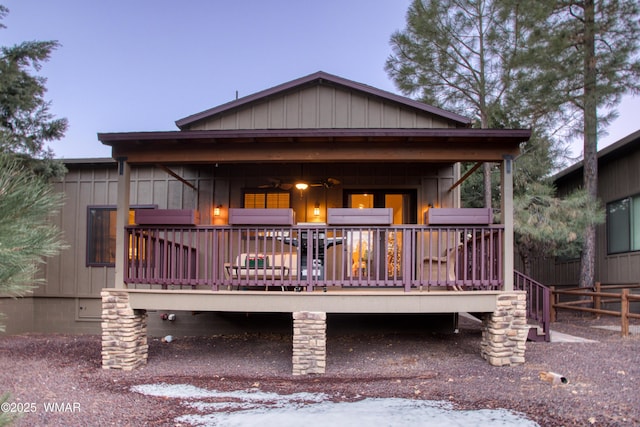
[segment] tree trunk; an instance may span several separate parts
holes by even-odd
[[[595,40],[595,11],[594,0],[585,0],[584,7],[584,32],[585,42],[584,75],[584,158],[583,162],[584,166],[583,183],[584,187],[591,199],[591,203],[597,203],[598,175],[597,152],[597,109],[596,84],[597,80],[596,71]],[[595,280],[596,236],[595,225],[592,224],[586,227],[581,257],[581,267],[579,281],[579,287],[593,287]]]

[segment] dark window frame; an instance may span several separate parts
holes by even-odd
[[[85,262],[86,267],[115,267],[115,259],[118,255],[115,251],[115,239],[113,242],[113,261],[104,261],[104,254],[110,250],[110,245],[109,240],[112,236],[102,236],[102,255],[101,260],[96,260],[96,241],[98,240],[94,235],[94,225],[92,211],[113,212],[117,212],[117,205],[87,205],[87,212]],[[144,209],[157,209],[158,205],[132,205],[129,210]],[[111,227],[111,223],[101,226],[103,233],[106,229],[107,233]],[[117,233],[117,229],[114,231]]]
[[[640,251],[640,242],[635,242],[633,235],[640,227],[640,212],[634,212],[634,204],[640,203],[640,194],[636,194],[611,201],[606,204],[606,235],[607,255],[616,255],[636,252]],[[622,233],[627,239],[623,247],[619,247],[618,241],[615,241],[616,247],[612,248],[614,234],[621,234],[616,232],[612,227],[621,225],[626,228]],[[620,205],[625,202],[627,202],[625,217],[626,224],[619,224],[620,219],[614,220],[616,217],[612,209],[616,205]]]

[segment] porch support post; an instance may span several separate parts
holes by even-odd
[[[292,360],[293,370],[292,375],[324,374],[326,367],[326,312],[302,312],[293,312],[293,353]]]
[[[105,289],[101,292],[102,302],[102,369],[110,369],[133,370],[147,363],[148,350],[147,333],[147,315],[146,310],[133,310],[130,305],[129,294],[124,290]]]
[[[130,167],[125,158],[118,158],[118,175],[117,198],[116,227],[115,278],[115,288],[125,288],[124,280],[125,264],[127,245],[125,241],[125,235],[124,231],[129,222],[130,184]]]
[[[508,292],[513,291],[514,287],[514,228],[513,205],[513,177],[514,165],[513,156],[504,154],[501,171],[501,185],[502,191],[501,206],[502,217],[504,228],[503,265],[503,281],[504,283],[503,290]]]
[[[494,312],[485,314],[482,327],[481,356],[493,366],[513,366],[525,363],[525,355],[526,341],[529,329],[526,317],[526,293],[521,291],[507,293],[500,293],[497,297],[496,308]]]

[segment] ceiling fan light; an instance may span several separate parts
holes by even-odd
[[[303,191],[307,189],[308,188],[308,184],[303,182],[300,182],[295,184],[296,189]]]

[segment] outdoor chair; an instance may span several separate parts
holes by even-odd
[[[461,243],[455,247],[451,248],[444,251],[442,256],[428,256],[423,259],[424,269],[423,267],[422,278],[424,280],[435,281],[439,284],[444,281],[447,287],[457,291],[462,290],[462,287],[456,284],[456,270],[455,268],[459,249],[463,247]]]

